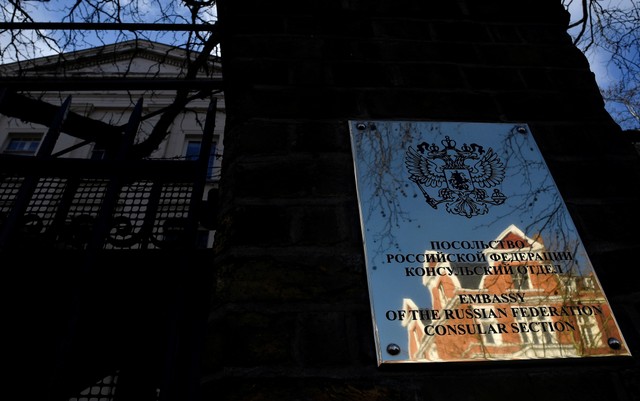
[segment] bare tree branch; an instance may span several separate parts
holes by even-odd
[[[577,32],[573,32],[574,43],[588,56],[597,54],[606,58],[608,69],[611,73],[613,82],[601,88],[601,92],[606,103],[606,108],[623,129],[640,129],[640,119],[637,112],[640,108],[640,98],[638,91],[640,76],[640,0],[627,0],[618,4],[610,3],[605,4],[603,0],[580,0],[580,13],[573,23],[569,23],[569,32],[578,27]],[[573,0],[564,0],[564,5],[571,8]]]
[[[122,24],[122,30],[103,29],[23,29],[24,26],[0,30],[0,59],[15,61],[19,67],[14,73],[18,76],[27,71],[32,78],[39,71],[27,66],[26,61],[51,53],[59,55],[58,66],[64,66],[64,54],[82,49],[127,41],[132,39],[163,43],[186,52],[185,68],[176,78],[193,81],[204,74],[209,77],[213,72],[209,67],[212,55],[219,44],[219,35],[215,30],[207,29],[207,34],[188,29],[183,30],[149,30],[141,28],[150,24],[181,24],[196,27],[206,24],[215,26],[215,0],[187,0],[177,1],[155,0],[77,0],[73,2],[61,2],[39,3],[37,15],[48,15],[52,17],[47,21],[39,21],[34,17],[36,8],[18,0],[9,0],[0,4],[0,14],[5,22],[26,23],[49,22],[97,24]],[[186,87],[176,90],[173,102],[165,108],[148,135],[133,147],[132,154],[136,157],[147,157],[158,147],[168,134],[170,127],[192,100],[211,96],[212,88],[202,89],[195,92]],[[0,103],[0,113],[30,122],[46,125],[51,121],[50,115],[57,107],[15,92],[5,91],[4,99]],[[69,135],[115,147],[120,137],[121,127],[71,113],[63,129]],[[130,65],[118,72],[123,79],[130,75]],[[161,69],[150,70],[147,79],[153,79]],[[67,76],[66,70],[55,73]],[[140,23],[141,29],[130,29]]]

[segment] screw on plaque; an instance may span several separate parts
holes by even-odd
[[[525,126],[517,126],[516,129],[517,132],[521,134],[526,134],[527,132],[527,130]]]
[[[392,343],[387,346],[387,352],[391,355],[397,355],[400,353],[401,349],[397,344]]]
[[[362,130],[366,129],[366,124],[364,123],[358,123],[356,126],[358,130]]]
[[[619,350],[621,347],[621,341],[616,338],[611,337],[611,338],[608,339],[608,343],[609,347],[615,350]]]

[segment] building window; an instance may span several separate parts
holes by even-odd
[[[584,290],[593,290],[595,289],[595,285],[592,277],[583,277],[582,281],[582,285]]]
[[[497,328],[499,321],[495,318],[488,317],[486,318],[481,318],[475,319],[475,323],[479,324],[482,326],[484,334],[482,336],[483,343],[486,345],[498,345],[502,344],[502,337]],[[473,307],[479,309],[483,306],[475,305]],[[495,309],[492,306],[491,309]]]
[[[201,145],[201,140],[197,139],[188,139],[185,144],[185,148],[184,155],[187,160],[197,160],[199,156]],[[213,142],[211,148],[208,161],[207,178],[209,180],[215,179],[214,168],[214,163],[216,159],[216,144],[217,143]]]
[[[483,326],[483,330],[486,334],[484,336],[484,340],[485,344],[490,345],[494,345],[496,344],[496,340],[495,336],[498,334],[494,334],[491,330],[492,327],[491,322],[481,322],[482,328]]]
[[[187,160],[197,160],[198,158],[201,146],[201,141],[199,140],[189,140],[186,142],[185,149],[185,156]]]
[[[102,160],[106,159],[106,148],[103,146],[97,144],[96,143],[91,151],[90,159],[93,160]]]
[[[440,283],[438,287],[438,289],[441,305],[442,307],[446,306],[448,302],[448,298],[446,295],[446,293],[444,287],[442,283]]]
[[[581,337],[582,337],[584,346],[588,348],[596,348],[600,346],[602,342],[602,335],[599,329],[595,316],[579,315],[577,319],[580,330]]]
[[[512,280],[514,288],[519,290],[524,289],[530,289],[530,282],[528,273],[523,273],[513,272],[511,275]]]
[[[544,345],[557,344],[557,339],[552,331],[553,323],[550,318],[541,316],[536,317],[520,317],[516,319],[521,328],[520,332],[524,343],[528,343],[534,345]]]
[[[573,276],[568,278],[566,286],[569,292],[573,293],[577,293],[581,291],[595,291],[595,285],[594,281],[592,277]]]
[[[43,135],[35,134],[10,134],[8,141],[2,153],[9,154],[28,156],[34,156],[40,144]]]

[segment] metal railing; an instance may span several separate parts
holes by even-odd
[[[127,157],[127,151],[131,146],[141,117],[142,99],[138,102],[123,134],[119,151],[113,159],[101,160],[55,158],[50,156],[71,101],[69,97],[60,108],[57,118],[50,127],[35,157],[7,155],[0,155],[0,250],[23,248],[78,249],[137,249],[188,248],[196,245],[198,215],[207,175],[209,153],[212,145],[215,101],[210,107],[203,134],[200,156],[197,160],[132,160]]]

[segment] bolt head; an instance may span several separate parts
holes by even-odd
[[[397,355],[400,353],[401,349],[397,344],[392,344],[394,343],[387,345],[387,352],[391,355]]]
[[[622,345],[620,341],[616,338],[611,337],[611,338],[608,339],[608,343],[609,347],[615,350],[619,350],[620,349]]]

